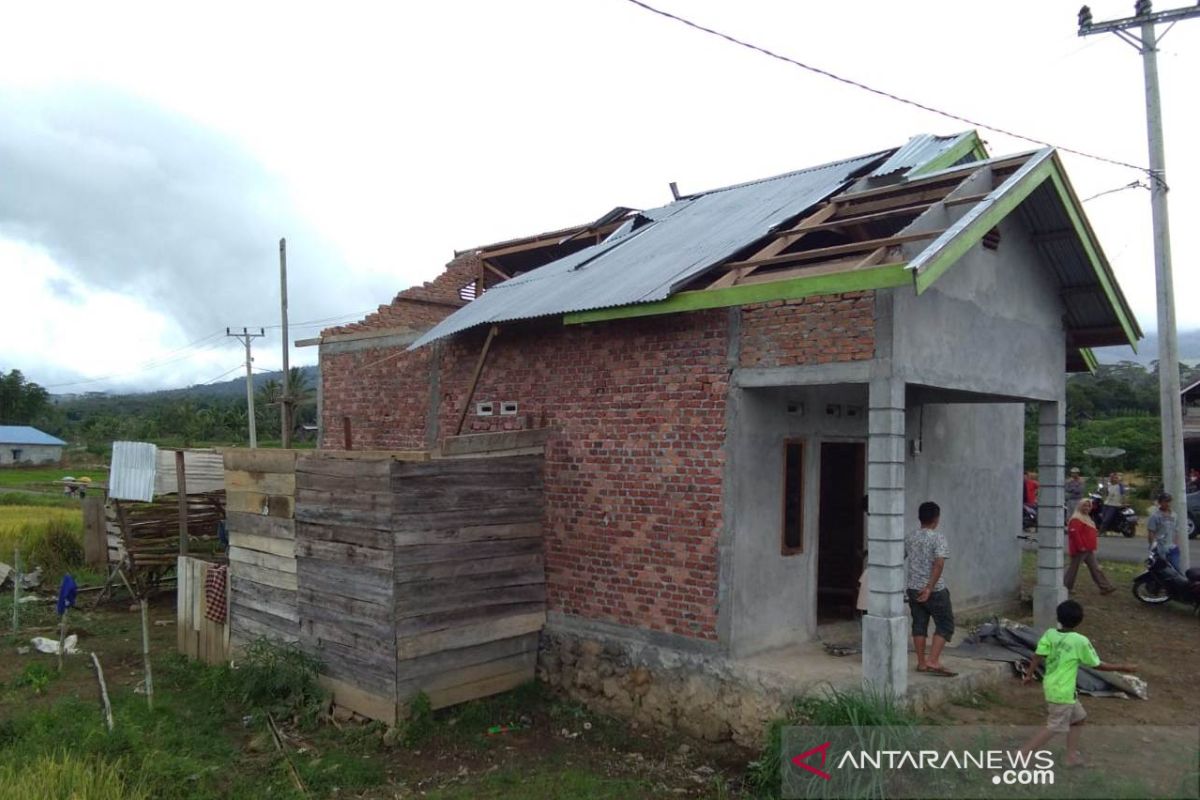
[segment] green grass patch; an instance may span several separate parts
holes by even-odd
[[[631,798],[661,796],[661,791],[647,781],[624,777],[609,777],[575,766],[548,764],[536,771],[520,768],[505,769],[490,773],[478,779],[427,791],[422,795],[430,800],[525,800],[529,798],[553,798],[558,800],[627,800]]]
[[[30,800],[34,798],[69,798],[73,800],[142,800],[150,795],[135,781],[127,781],[122,764],[82,758],[66,752],[40,756],[26,763],[0,765],[0,800]]]
[[[86,477],[94,481],[107,481],[109,471],[102,469],[61,466],[44,466],[42,467],[10,467],[0,468],[0,488],[36,488],[43,489],[57,486],[56,482],[67,475],[77,479]]]

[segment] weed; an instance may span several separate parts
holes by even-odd
[[[421,692],[409,702],[409,717],[402,723],[399,740],[404,746],[411,748],[420,746],[430,739],[434,731],[434,719],[430,701],[427,695]]]
[[[121,763],[112,764],[64,753],[49,756],[42,756],[30,761],[18,764],[0,765],[0,800],[25,800],[29,798],[70,798],[74,800],[142,800],[149,796],[145,789],[123,780]]]
[[[30,687],[36,695],[42,694],[54,676],[45,666],[39,663],[34,663],[26,666],[22,672],[13,682],[14,687]]]
[[[310,728],[315,725],[327,701],[327,694],[318,683],[319,661],[300,650],[296,644],[279,644],[260,637],[246,647],[242,659],[235,667],[213,671],[208,684],[210,689],[222,687],[241,705],[267,712],[280,719],[293,719],[302,726]]]

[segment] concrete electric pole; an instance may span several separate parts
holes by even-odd
[[[293,406],[290,391],[289,357],[288,298],[286,255],[286,238],[281,238],[279,242],[281,298],[282,360],[281,434],[281,446],[285,449],[291,448],[292,418]]]
[[[1191,7],[1153,12],[1150,0],[1137,0],[1134,17],[1095,23],[1088,5],[1079,10],[1079,36],[1111,32],[1138,50],[1143,60],[1149,152],[1155,272],[1157,291],[1157,313],[1163,484],[1166,491],[1174,496],[1173,508],[1180,525],[1180,547],[1181,565],[1185,570],[1190,564],[1186,531],[1186,503],[1179,364],[1170,246],[1165,159],[1157,66],[1157,44],[1177,21],[1200,16],[1200,3]],[[1169,23],[1162,35],[1155,34],[1157,23]]]
[[[253,339],[265,336],[265,332],[261,327],[259,333],[252,333],[245,327],[241,333],[236,333],[227,328],[226,334],[242,341],[245,347],[246,386],[248,411],[249,445],[251,449],[257,447],[252,366],[251,343]]]

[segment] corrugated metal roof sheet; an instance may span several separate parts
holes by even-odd
[[[973,130],[950,136],[939,136],[931,134],[923,134],[913,137],[903,146],[897,150],[882,164],[870,173],[870,177],[883,177],[902,171],[906,172],[927,163],[966,139],[974,135]]]
[[[888,150],[750,183],[738,185],[684,198],[667,206],[642,212],[643,222],[640,227],[623,228],[604,241],[495,286],[427,332],[410,349],[478,325],[663,300],[686,283],[846,186],[848,182],[883,158]]]
[[[215,450],[184,450],[185,488],[189,494],[224,490],[224,469],[223,456]],[[160,495],[177,493],[177,470],[174,450],[158,450],[156,464],[155,493]]]
[[[53,446],[65,446],[66,442],[30,426],[0,426],[0,444],[8,445],[13,444],[34,446],[38,445]]]
[[[152,501],[154,496],[157,446],[149,443],[117,441],[113,443],[108,490],[108,496],[114,499],[147,502]]]

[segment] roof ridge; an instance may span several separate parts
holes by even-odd
[[[887,149],[846,158],[757,179],[701,191],[681,197],[677,202],[682,202],[696,199],[700,197],[730,190],[752,186],[826,169],[840,165],[871,158],[880,158],[895,152],[900,148],[892,147]]]

